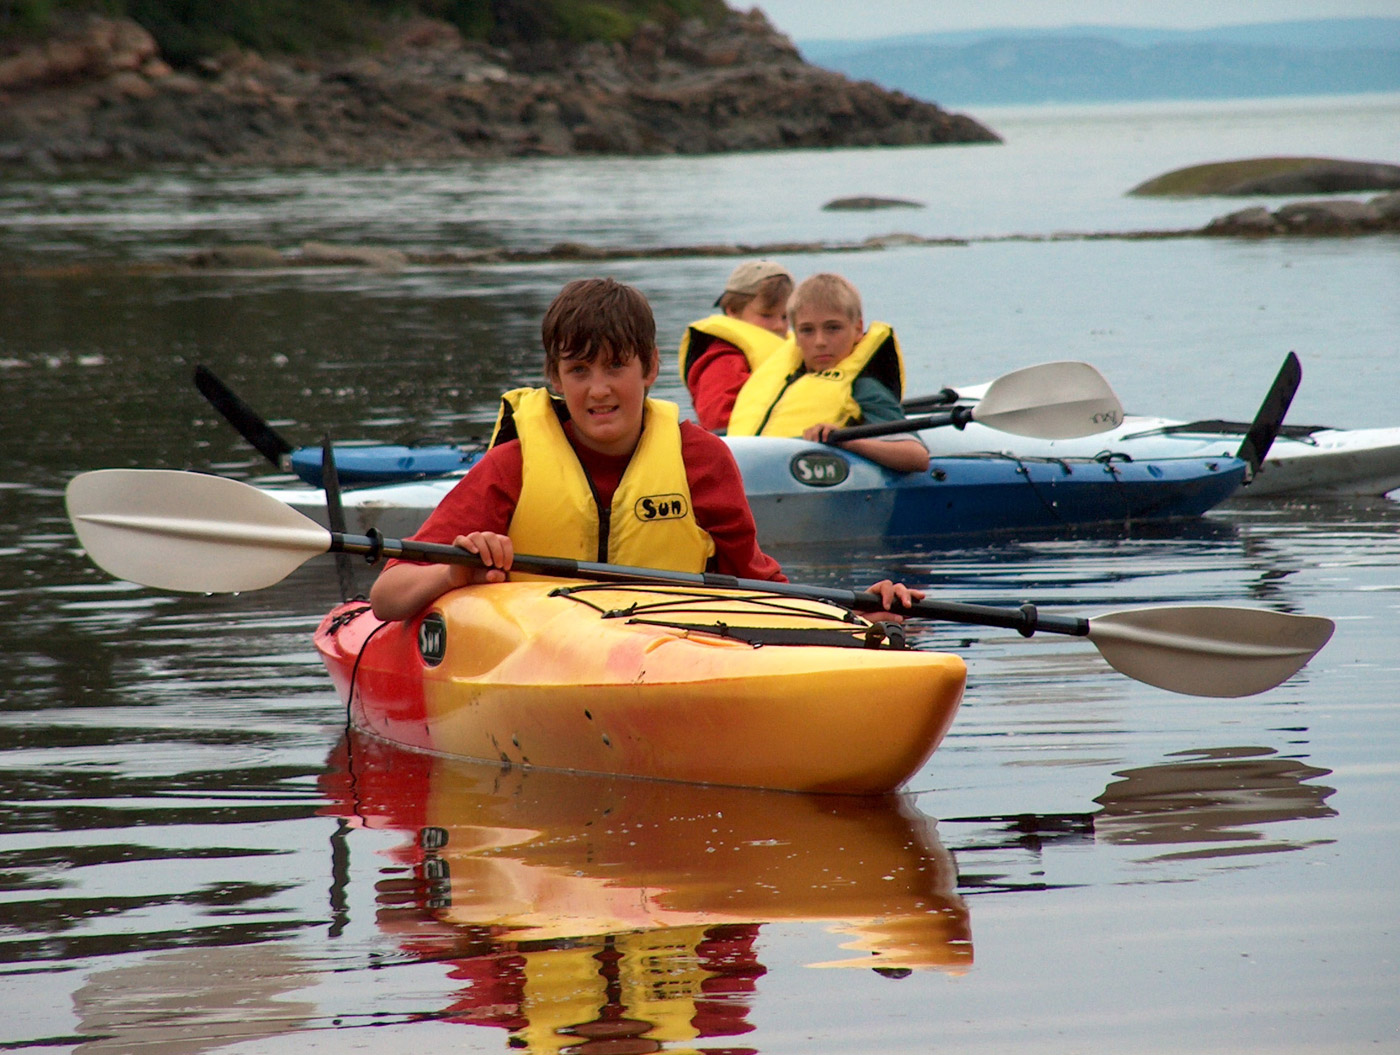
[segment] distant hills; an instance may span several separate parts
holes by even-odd
[[[1047,29],[1001,29],[895,36],[872,41],[798,40],[799,50],[812,63],[946,106],[1232,98],[1400,91],[1400,18],[1358,18],[1267,23],[1188,30],[1088,25]]]

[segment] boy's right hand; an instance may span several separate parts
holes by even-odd
[[[866,588],[866,592],[877,596],[884,607],[884,611],[863,613],[871,622],[903,622],[908,609],[915,603],[924,599],[926,595],[925,591],[910,588],[902,583],[884,579]],[[896,605],[905,610],[902,614],[894,611]]]
[[[485,566],[451,565],[451,578],[455,586],[477,583],[497,583],[506,581],[513,559],[513,545],[509,536],[493,532],[479,531],[455,537],[453,544],[479,556]]]

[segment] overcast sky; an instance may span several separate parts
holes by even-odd
[[[794,40],[854,39],[999,26],[1034,26],[1110,24],[1171,28],[1193,28],[1229,24],[1365,16],[1400,17],[1400,0],[757,0],[728,0],[738,9],[760,6],[773,24]]]

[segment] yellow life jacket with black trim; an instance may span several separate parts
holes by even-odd
[[[883,322],[873,322],[848,356],[831,369],[808,373],[793,337],[754,372],[738,393],[728,427],[728,436],[800,436],[807,427],[827,423],[844,426],[860,421],[861,413],[852,391],[857,378],[868,375],[882,382],[901,400],[904,392],[904,365],[898,342],[891,328]]]
[[[696,521],[682,453],[678,406],[652,398],[646,401],[641,437],[614,495],[607,516],[603,517],[596,492],[561,425],[568,415],[563,401],[553,398],[547,389],[517,389],[504,394],[491,446],[518,437],[522,446],[522,488],[507,531],[516,552],[686,572],[702,572],[716,549],[712,538]]]
[[[723,314],[716,314],[691,324],[682,337],[679,348],[679,363],[681,380],[684,384],[694,363],[717,339],[732,345],[743,353],[752,373],[785,343],[785,339],[760,326]]]

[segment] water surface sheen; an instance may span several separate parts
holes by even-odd
[[[339,591],[330,565],[312,563],[275,588],[236,597],[172,596],[110,580],[79,553],[62,510],[62,488],[76,472],[106,466],[188,467],[250,479],[269,468],[200,400],[189,377],[206,362],[295,440],[483,435],[501,389],[536,380],[538,318],[555,291],[589,264],[170,276],[66,264],[157,261],[220,242],[374,241],[409,248],[855,239],[892,228],[961,236],[1192,226],[1246,202],[1127,200],[1126,187],[1180,164],[1269,152],[1395,158],[1397,101],[1377,99],[998,112],[1008,146],[625,161],[532,161],[356,173],[166,173],[0,188],[0,247],[32,268],[0,278],[0,508],[0,995],[0,1047],[71,1052],[539,1051],[966,1052],[1373,1052],[1400,1044],[1397,848],[1400,507],[1387,499],[1227,506],[1191,526],[1063,538],[969,539],[916,551],[779,552],[791,579],[854,586],[891,573],[953,599],[1087,614],[1148,604],[1243,604],[1333,616],[1338,633],[1312,665],[1278,689],[1241,701],[1178,697],[1116,675],[1085,642],[944,624],[915,626],[915,647],[955,651],[969,663],[968,695],[946,741],[900,797],[849,800],[513,771],[425,758],[350,734],[309,635]],[[915,392],[1057,357],[1098,364],[1130,408],[1182,416],[1250,416],[1286,350],[1299,351],[1305,379],[1290,418],[1357,427],[1396,424],[1399,241],[1379,238],[1258,242],[1027,241],[784,257],[795,271],[843,270],[903,337]],[[667,357],[657,394],[683,400],[671,351],[685,323],[703,313],[732,261],[680,258],[609,265],[652,297]],[[856,193],[919,197],[929,209],[891,216],[821,213],[823,200]],[[778,200],[751,192],[777,179],[787,190]]]

